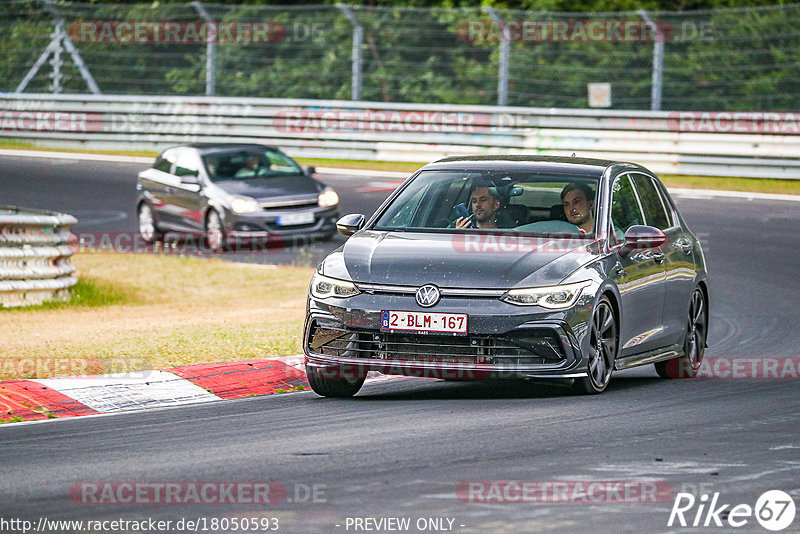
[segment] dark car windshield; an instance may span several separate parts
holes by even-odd
[[[231,180],[245,180],[260,177],[267,177],[291,174],[301,174],[302,170],[297,163],[283,153],[264,148],[266,149],[249,149],[211,153],[203,156],[203,160],[212,182]]]
[[[476,224],[483,231],[517,232],[547,235],[554,234],[574,234],[578,236],[593,233],[596,210],[595,200],[598,184],[598,179],[564,175],[543,175],[538,173],[517,171],[511,172],[486,171],[476,172],[423,171],[398,195],[379,217],[372,228],[378,230],[456,232],[475,230]],[[562,200],[562,191],[565,199],[585,195],[585,217],[583,225],[591,230],[581,231],[578,226],[582,222],[574,212],[568,223],[567,208]],[[473,228],[455,228],[460,216],[469,218]],[[480,196],[489,207],[480,207]],[[567,195],[571,190],[581,192]]]

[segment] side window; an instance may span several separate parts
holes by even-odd
[[[666,212],[659,193],[650,177],[642,174],[632,173],[631,175],[636,186],[644,211],[645,218],[648,225],[664,230],[672,226]]]
[[[161,172],[170,173],[172,165],[175,161],[175,155],[176,155],[174,150],[166,150],[157,158],[153,168]]]
[[[644,224],[644,220],[632,186],[628,176],[621,176],[616,179],[612,187],[612,194],[611,215],[613,228],[612,233],[617,237],[617,242],[621,242],[620,235],[625,233],[631,226]]]
[[[175,166],[175,175],[180,177],[185,176],[198,176],[200,163],[199,163],[198,159],[194,153],[190,151],[182,151],[178,156]]]

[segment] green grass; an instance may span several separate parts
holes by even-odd
[[[669,187],[769,193],[800,195],[800,180],[757,178],[661,175],[662,181]],[[426,162],[399,162],[319,158],[296,158],[298,162],[307,166],[401,172],[410,173],[423,166]],[[155,157],[158,152],[146,151],[124,151],[73,149],[63,149],[37,146],[29,141],[6,138],[0,140],[0,148],[100,154]]]
[[[383,161],[361,160],[328,159],[320,158],[296,158],[297,161],[306,166],[326,167],[386,171],[403,172],[411,173],[426,164],[428,162],[393,162]]]
[[[175,367],[196,364],[294,355],[301,352],[306,293],[312,272],[311,267],[265,267],[231,263],[217,258],[178,257],[166,254],[126,254],[82,252],[73,256],[80,282],[75,286],[69,302],[51,302],[40,306],[4,309],[0,316],[0,380],[124,372]]]
[[[8,419],[0,419],[0,424],[6,424],[11,423],[22,422],[23,418],[18,416],[17,417],[13,417]]]
[[[117,155],[127,156],[150,157],[154,158],[160,153],[156,151],[136,150],[94,150],[87,148],[65,148],[45,146],[41,146],[26,139],[10,138],[2,138],[0,141],[0,149],[31,150],[49,152],[81,153],[86,154]]]
[[[130,292],[110,283],[81,277],[78,281],[70,290],[70,301],[48,301],[38,305],[19,307],[0,307],[0,312],[10,312],[15,311],[34,312],[44,310],[54,310],[77,307],[100,307],[120,304],[133,303],[136,299]]]
[[[782,194],[800,195],[800,180],[759,178],[718,177],[671,175],[661,175],[660,177],[667,187],[737,191]]]

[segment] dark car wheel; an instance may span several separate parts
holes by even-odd
[[[366,376],[343,377],[330,375],[338,374],[330,371],[322,372],[318,368],[307,366],[306,370],[308,381],[314,392],[321,396],[330,397],[351,397],[359,391],[365,380]],[[342,371],[342,374],[346,375],[347,371]]]
[[[161,238],[161,233],[158,227],[151,206],[145,202],[141,202],[137,211],[139,232],[144,242],[148,244],[151,244]]]
[[[590,327],[588,377],[576,380],[574,386],[578,392],[590,394],[602,393],[609,384],[617,353],[618,338],[616,321],[613,308],[605,295],[600,300],[593,313]]]
[[[206,245],[211,252],[220,252],[224,247],[226,243],[226,238],[222,222],[218,212],[212,209],[208,213],[206,217],[205,232]]]
[[[678,358],[654,363],[655,368],[659,376],[663,378],[692,378],[697,376],[703,359],[707,336],[707,326],[708,322],[707,309],[704,293],[698,288],[693,293],[690,302],[687,330],[684,341],[684,355]]]

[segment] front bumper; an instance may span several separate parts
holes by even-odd
[[[301,224],[283,226],[278,224],[279,217],[286,215],[296,215],[299,210],[284,211],[280,210],[268,210],[252,213],[243,214],[227,213],[226,228],[227,240],[232,243],[242,243],[265,242],[271,239],[281,238],[306,237],[310,238],[321,237],[326,237],[336,232],[336,222],[339,218],[338,205],[326,208],[317,208],[301,210],[313,214],[313,222]]]
[[[590,317],[580,305],[563,312],[538,312],[504,303],[496,299],[475,299],[465,303],[463,299],[443,299],[437,307],[437,313],[469,313],[469,332],[465,335],[388,331],[380,329],[380,314],[383,309],[422,311],[411,297],[397,296],[384,300],[375,295],[363,295],[339,300],[335,303],[349,305],[345,307],[309,298],[303,345],[307,365],[332,376],[363,376],[371,370],[386,374],[462,380],[555,378],[568,379],[585,377],[587,362],[580,348],[587,326],[583,316]]]

